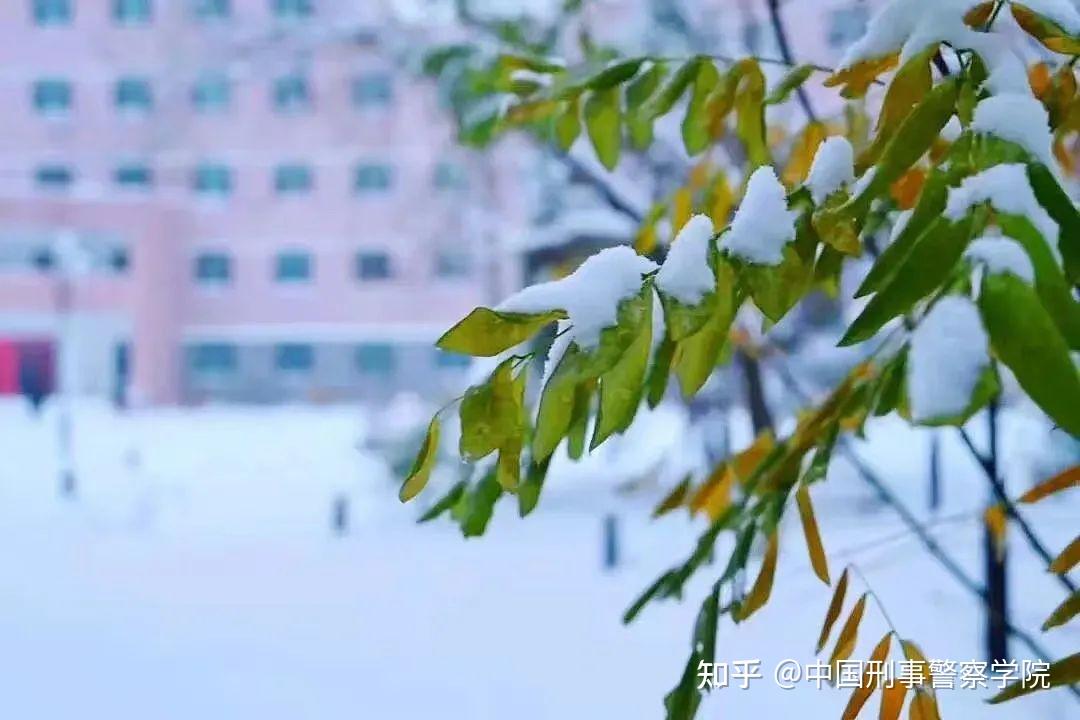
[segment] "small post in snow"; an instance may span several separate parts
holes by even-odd
[[[603,524],[603,565],[605,570],[611,570],[617,567],[619,559],[618,534],[618,528],[617,519],[614,514],[609,514],[605,516]]]
[[[332,504],[331,521],[331,526],[335,535],[340,537],[348,534],[349,528],[349,498],[343,493],[336,495]]]

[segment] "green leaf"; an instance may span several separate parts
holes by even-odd
[[[700,663],[711,664],[715,662],[717,629],[720,610],[720,583],[715,583],[712,590],[703,603],[696,620],[691,653],[685,669],[676,687],[665,696],[664,702],[667,720],[689,720],[695,716],[701,699],[701,693],[699,689],[698,670]]]
[[[467,488],[467,482],[463,480],[454,485],[449,491],[419,518],[418,523],[430,522],[451,509],[456,505],[464,494]]]
[[[562,72],[566,69],[562,65],[537,58],[518,55],[505,54],[498,57],[497,64],[500,71],[506,73],[518,70],[526,70],[541,74],[553,74]]]
[[[597,420],[590,446],[595,448],[613,433],[626,431],[633,419],[641,400],[652,342],[652,302],[645,302],[645,312],[640,316],[636,337],[616,364],[600,377],[600,401]],[[647,289],[651,296],[651,285]]]
[[[588,134],[600,162],[609,170],[613,170],[618,163],[621,147],[621,112],[619,92],[617,87],[593,92],[585,103],[585,121]]]
[[[908,350],[907,345],[893,357],[882,371],[872,406],[874,416],[884,416],[897,409],[900,404],[905,381]]]
[[[651,144],[653,137],[653,118],[644,111],[647,100],[652,97],[659,87],[667,71],[666,65],[657,62],[627,86],[625,99],[627,112],[625,121],[632,146],[639,150],[644,150]]]
[[[547,459],[566,435],[570,427],[575,401],[576,389],[579,382],[579,370],[582,363],[582,354],[577,345],[572,343],[549,378],[541,394],[537,419],[532,442],[532,451],[533,461],[538,463]]]
[[[1028,163],[1027,174],[1034,193],[1039,203],[1060,227],[1059,240],[1059,249],[1064,261],[1066,275],[1073,285],[1080,285],[1080,211],[1046,166],[1039,163]]]
[[[1080,435],[1080,375],[1070,356],[1066,343],[1032,288],[1011,274],[985,275],[978,303],[995,353],[1013,372],[1018,382],[1036,404],[1060,427],[1075,437]]]
[[[644,107],[644,115],[654,119],[669,112],[675,104],[681,97],[696,76],[698,67],[703,60],[699,57],[694,57],[681,66],[659,92],[652,97]]]
[[[694,79],[691,97],[682,125],[682,136],[687,153],[692,156],[699,154],[707,147],[711,138],[707,99],[719,81],[719,73],[711,61],[703,60],[699,63]]]
[[[513,357],[501,363],[484,384],[468,388],[461,402],[459,410],[461,429],[459,448],[462,457],[471,461],[476,461],[515,440],[519,442],[525,431],[524,402],[525,372],[515,379],[512,372],[514,361]]]
[[[542,461],[530,463],[524,480],[518,488],[518,497],[519,513],[521,517],[527,517],[536,507],[550,463],[550,456]]]
[[[736,131],[746,148],[750,169],[756,168],[762,165],[770,164],[771,160],[766,134],[764,102],[765,79],[758,63],[752,59],[745,59],[738,64],[737,69],[741,74],[739,90],[735,100],[736,122]]]
[[[740,269],[740,278],[748,288],[755,305],[772,322],[777,322],[799,301],[809,288],[813,278],[813,265],[804,261],[793,244],[790,243],[783,248],[783,258],[780,264],[773,266],[747,264]]]
[[[795,67],[788,71],[778,84],[773,88],[764,100],[765,105],[779,104],[787,101],[792,93],[802,86],[816,70],[814,65],[804,64]]]
[[[485,357],[494,356],[530,338],[545,326],[566,316],[562,310],[539,314],[508,313],[481,307],[474,310],[439,338],[436,345],[443,350],[474,356]]]
[[[883,151],[872,178],[863,191],[852,202],[856,216],[863,217],[869,209],[872,201],[882,194],[928,151],[954,113],[958,96],[959,80],[953,77],[936,85],[904,120]]]
[[[558,148],[565,152],[569,150],[581,132],[580,107],[580,97],[574,97],[566,102],[560,112],[556,115],[553,127],[556,144]]]
[[[1004,234],[1016,240],[1023,246],[1031,261],[1034,270],[1036,291],[1070,348],[1075,351],[1080,351],[1080,306],[1074,298],[1063,273],[1046,240],[1025,216],[998,214],[997,221]]]
[[[956,415],[930,418],[919,421],[917,424],[924,426],[962,426],[979,411],[988,405],[991,400],[1000,393],[1000,381],[995,367],[992,363],[984,369],[975,385],[968,406],[960,413]]]
[[[945,281],[958,261],[970,239],[972,222],[970,217],[953,224],[940,216],[934,220],[921,235],[913,248],[877,294],[872,298],[841,339],[839,345],[844,346],[868,340],[888,321],[907,312],[921,299],[940,287]]]
[[[503,492],[502,488],[495,478],[495,472],[488,472],[467,497],[467,502],[465,514],[461,526],[464,537],[475,537],[483,535],[492,516],[495,503]]]
[[[517,489],[520,483],[521,461],[523,438],[519,436],[509,440],[499,448],[499,453],[496,468],[496,480],[503,490],[511,492]]]
[[[702,387],[716,366],[720,351],[724,344],[739,304],[736,295],[733,269],[727,262],[718,262],[715,267],[718,291],[712,315],[702,329],[678,343],[675,353],[674,365],[684,397],[691,397]]]
[[[588,422],[590,415],[591,402],[595,389],[595,381],[589,381],[578,384],[575,390],[574,403],[570,426],[568,432],[568,456],[574,460],[580,459],[584,453]]]
[[[907,257],[926,228],[945,211],[949,188],[945,174],[935,171],[928,176],[917,202],[908,221],[896,239],[883,250],[856,292],[854,297],[862,297],[880,289]]]
[[[670,571],[663,574],[646,589],[631,605],[624,614],[622,620],[623,624],[630,624],[637,616],[646,605],[658,596],[663,596],[663,592],[674,574]]]
[[[426,54],[422,62],[422,72],[429,77],[438,77],[454,61],[466,58],[476,52],[476,48],[469,44],[454,44],[446,46],[439,47]]]
[[[655,408],[662,400],[666,391],[676,347],[676,343],[669,335],[665,335],[654,355],[653,361],[646,380],[647,392],[647,402],[650,408]]]
[[[584,83],[584,87],[591,90],[605,90],[621,84],[633,78],[644,62],[645,58],[636,58],[615,63],[597,74]]]
[[[681,341],[700,331],[714,314],[717,300],[716,292],[707,293],[697,305],[688,305],[662,291],[658,291],[665,316],[665,322],[668,334],[674,341]]]
[[[876,127],[876,136],[872,144],[859,158],[859,167],[864,168],[874,164],[904,120],[909,116],[913,109],[926,95],[932,86],[932,76],[930,68],[931,59],[938,49],[937,43],[911,58],[898,69],[890,83],[884,99]]]
[[[437,414],[430,422],[421,448],[407,477],[400,488],[399,495],[400,502],[407,502],[423,490],[429,479],[437,458],[439,442],[440,425]]]

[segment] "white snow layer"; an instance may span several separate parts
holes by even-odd
[[[963,15],[982,0],[892,0],[872,18],[863,37],[850,46],[843,58],[840,67],[849,68],[860,62],[885,57],[899,50],[901,64],[931,46],[945,41],[955,48],[974,50],[981,56],[988,70],[987,87],[994,93],[1009,92],[1030,93],[1025,64],[1016,49],[1014,27],[1009,18],[1000,17],[990,32],[976,32],[963,23]]]
[[[981,374],[989,363],[988,336],[982,325],[977,308],[969,298],[957,296],[946,296],[936,303],[913,331],[908,366],[908,387],[913,420],[919,422],[959,415],[968,407]]]
[[[1034,271],[1030,258],[1020,244],[1012,238],[999,235],[985,235],[972,241],[964,253],[964,257],[983,266],[990,274],[1010,273],[1029,283],[1034,282]]]
[[[1006,93],[985,98],[976,107],[971,126],[975,132],[986,133],[1017,144],[1026,150],[1030,155],[1050,168],[1057,168],[1052,152],[1052,142],[1048,114],[1042,103],[1029,94]]]
[[[896,241],[904,230],[909,222],[913,214],[913,208],[899,212],[895,219],[889,235],[888,242],[890,245]]]
[[[813,159],[806,184],[810,191],[815,204],[820,204],[830,195],[838,190],[843,186],[854,182],[854,151],[849,141],[841,136],[834,136],[826,139],[818,148]]]
[[[704,296],[715,289],[716,281],[709,262],[710,241],[714,234],[713,224],[710,218],[701,214],[692,217],[679,232],[672,244],[665,260],[656,277],[656,287],[686,305],[695,305],[700,302]]]
[[[784,246],[794,238],[797,213],[788,209],[785,189],[770,166],[762,166],[755,171],[748,182],[744,197],[732,221],[728,232],[721,236],[720,245],[734,256],[755,264],[776,265],[782,262]]]
[[[1051,20],[1073,35],[1080,34],[1080,14],[1074,4],[1067,0],[1022,0],[1021,4],[1033,11]]]
[[[498,306],[499,311],[534,314],[564,309],[573,329],[565,334],[584,349],[590,349],[598,343],[601,331],[617,324],[617,306],[623,300],[641,291],[642,275],[656,270],[657,265],[625,245],[605,249],[587,259],[571,274],[563,279],[542,283],[525,288],[511,296]]]
[[[1024,165],[1013,163],[996,165],[975,175],[965,178],[959,187],[950,189],[945,214],[951,221],[961,220],[972,207],[988,201],[998,212],[1025,216],[1032,222],[1056,254],[1059,227],[1039,204],[1029,183]]]

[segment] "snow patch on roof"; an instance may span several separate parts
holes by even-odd
[[[960,186],[950,189],[944,216],[953,221],[961,220],[972,207],[988,201],[998,212],[1026,216],[1034,225],[1053,250],[1057,253],[1058,225],[1039,204],[1029,183],[1024,165],[1015,163],[997,165],[964,179]]]
[[[713,224],[710,218],[704,215],[699,214],[692,217],[679,232],[672,244],[665,260],[656,277],[656,287],[685,305],[697,305],[705,295],[715,289],[716,281],[709,262],[710,241],[714,234]]]
[[[1020,244],[1012,238],[999,235],[985,235],[972,241],[964,253],[964,257],[973,262],[982,265],[990,274],[1010,273],[1029,283],[1034,282],[1034,270],[1030,258]]]
[[[1048,114],[1042,103],[1029,94],[1024,95],[1008,93],[987,97],[977,104],[971,126],[975,132],[987,133],[1019,145],[1041,162],[1051,168],[1057,168],[1052,152],[1052,141]]]
[[[625,245],[605,249],[585,260],[571,275],[559,280],[542,283],[525,288],[511,296],[498,306],[499,311],[535,314],[564,309],[573,328],[562,337],[570,336],[584,349],[590,349],[598,343],[601,330],[617,325],[617,306],[623,300],[641,291],[642,275],[656,270],[657,265]]]
[[[843,186],[854,182],[854,151],[849,141],[841,136],[834,136],[826,139],[818,148],[813,159],[806,184],[810,191],[815,204],[820,204],[831,194],[837,191]]]
[[[788,209],[785,189],[770,166],[762,166],[755,171],[748,182],[745,194],[727,232],[721,236],[720,245],[734,256],[752,263],[767,265],[777,265],[783,260],[783,247],[795,237],[795,221],[797,213]]]
[[[913,331],[908,366],[908,386],[912,416],[915,421],[927,421],[961,414],[970,404],[973,393],[981,374],[990,362],[987,334],[981,322],[977,308],[969,298],[957,296],[946,296],[936,303]]]

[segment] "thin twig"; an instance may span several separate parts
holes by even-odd
[[[770,17],[782,59],[790,65],[794,66],[794,60],[779,6],[779,0],[768,0],[767,4]],[[801,105],[809,120],[815,123],[818,119],[807,92],[804,86],[800,84],[796,89],[797,96]]]
[[[1009,498],[1002,482],[993,468],[990,460],[976,448],[968,433],[962,428],[957,428],[961,438],[984,473],[998,502],[1005,511],[1008,517],[1013,520],[1023,533],[1032,549],[1041,557],[1047,566],[1052,564],[1054,557],[1038,537],[1028,522],[1020,513],[1014,502]],[[1054,574],[1071,595],[1077,593],[1077,587],[1066,574]]]

